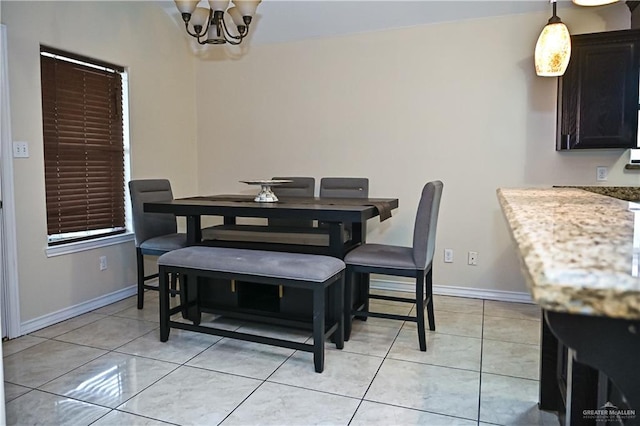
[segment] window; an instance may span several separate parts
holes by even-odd
[[[125,212],[126,208],[125,175],[125,140],[126,116],[123,112],[123,89],[126,85],[126,74],[123,67],[41,46],[41,68],[44,150],[48,246],[77,241],[92,239],[126,232]]]

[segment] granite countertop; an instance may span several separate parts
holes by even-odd
[[[640,320],[640,280],[638,276],[640,247],[640,205],[591,191],[590,188],[598,188],[610,195],[621,195],[613,190],[607,191],[599,187],[579,188],[559,187],[555,188],[498,189],[497,195],[520,254],[522,269],[534,301],[546,310]],[[630,191],[640,194],[637,188],[623,187],[623,194],[629,195]],[[632,196],[621,198],[636,199]]]
[[[609,196],[623,200],[630,201],[640,201],[640,187],[630,186],[557,186],[557,188],[577,188],[603,195]]]

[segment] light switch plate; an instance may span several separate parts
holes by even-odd
[[[13,142],[13,157],[16,158],[28,158],[29,156],[28,144],[27,142],[19,141],[15,141],[17,142]]]
[[[598,166],[596,169],[596,180],[599,181],[607,181],[608,175],[608,167],[602,166]]]

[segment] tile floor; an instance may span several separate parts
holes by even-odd
[[[324,373],[315,374],[311,354],[172,329],[168,343],[159,342],[157,293],[151,292],[146,295],[145,310],[137,311],[133,297],[3,344],[7,424],[86,425],[306,425],[317,424],[340,425],[524,425],[559,424],[555,415],[537,410],[540,312],[532,305],[440,296],[434,297],[437,331],[429,333],[427,353],[419,352],[415,324],[372,318],[366,322],[356,321],[351,339],[341,351],[327,343]],[[213,317],[206,319],[228,327],[274,334],[286,332]],[[388,310],[405,313],[412,307],[391,302],[371,302]],[[300,331],[293,336],[303,341],[311,336]]]

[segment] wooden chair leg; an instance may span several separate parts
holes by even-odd
[[[363,312],[369,312],[369,304],[370,298],[369,300],[370,288],[370,273],[361,273],[360,276],[360,298],[363,302]],[[368,317],[365,316],[358,318],[363,321],[367,321]]]
[[[169,322],[169,294],[170,292],[168,282],[169,278],[168,277],[169,273],[162,267],[159,268],[159,304],[160,338],[160,342],[166,342],[168,339],[170,331]]]
[[[416,278],[416,314],[419,345],[421,351],[426,351],[426,334],[425,327],[424,308],[425,310],[424,301],[424,277],[425,276],[421,275]]]
[[[347,341],[349,340],[352,327],[352,316],[353,302],[352,298],[353,284],[353,279],[355,278],[355,274],[348,265],[345,274],[344,297],[344,340]]]
[[[191,274],[181,274],[182,279],[181,283],[183,286],[181,295],[184,295],[184,302],[182,302],[186,307],[187,318],[195,325],[200,325],[202,316],[200,308],[198,293],[198,276]]]
[[[337,282],[332,284],[332,291],[335,296],[333,299],[334,309],[334,320],[336,320],[338,324],[338,328],[334,334],[336,347],[338,349],[343,349],[344,345],[344,296],[344,286],[345,278],[344,276]]]
[[[318,287],[313,290],[313,340],[314,342],[313,355],[315,370],[318,373],[322,373],[324,368],[324,343],[325,321],[325,289]]]
[[[170,293],[171,297],[175,297],[176,296],[177,288],[178,274],[176,273],[172,273],[171,276],[171,285],[170,289],[171,289]]]
[[[187,276],[184,274],[177,274],[180,282],[180,300],[181,312],[183,319],[189,319],[189,306],[188,299]]]
[[[137,248],[136,249],[137,276],[137,309],[143,309],[144,301],[144,262],[143,255],[141,249]]]
[[[432,270],[428,270],[426,277],[426,296],[428,300],[426,308],[427,310],[430,331],[435,331],[436,327],[435,326],[435,322],[433,302],[432,283]]]

